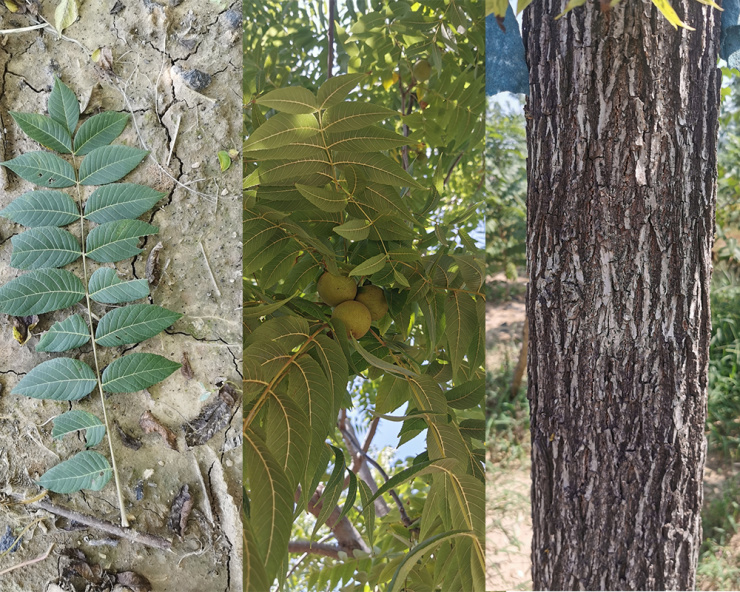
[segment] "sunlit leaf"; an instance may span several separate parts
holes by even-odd
[[[78,220],[80,216],[77,206],[73,200],[64,192],[51,190],[39,190],[25,193],[14,200],[0,212],[0,216],[5,217],[19,224],[29,227],[52,226],[64,226]]]
[[[95,149],[108,145],[120,135],[127,125],[128,119],[128,114],[113,112],[104,112],[93,116],[85,120],[77,132],[74,139],[74,151],[76,155],[86,155]]]
[[[78,259],[81,255],[81,247],[77,239],[69,232],[54,226],[33,228],[12,237],[11,241],[13,248],[11,259],[11,266],[20,269],[33,269],[62,267]]]
[[[82,346],[90,340],[90,331],[82,316],[78,314],[74,314],[62,321],[54,323],[48,331],[42,335],[38,343],[35,348],[37,352],[58,352],[67,351]]]
[[[31,138],[46,147],[57,152],[67,154],[72,152],[72,146],[70,134],[64,126],[51,118],[39,114],[27,113],[20,113],[10,111],[10,115],[22,130]]]
[[[105,433],[105,425],[100,419],[90,413],[80,410],[73,410],[60,415],[55,418],[52,433],[53,439],[59,439],[68,434],[84,430],[87,444],[87,448],[92,448],[102,441]]]
[[[98,323],[95,334],[96,343],[106,347],[116,347],[122,345],[142,342],[159,333],[182,317],[183,315],[152,304],[133,304],[128,306],[114,309],[103,316]]]
[[[319,109],[315,95],[307,89],[302,87],[290,87],[288,88],[279,88],[268,93],[257,99],[257,103],[284,113],[299,114],[308,114],[316,112]]]
[[[113,393],[126,392],[135,392],[149,387],[163,380],[180,368],[181,364],[174,362],[156,354],[144,353],[130,353],[114,360],[103,372],[101,379],[103,388],[107,392]]]
[[[11,394],[21,395],[33,398],[61,401],[74,401],[82,398],[91,392],[97,385],[96,375],[88,365],[79,360],[68,358],[56,358],[41,363],[26,374],[12,390]]]
[[[62,188],[69,187],[75,184],[76,180],[75,172],[71,164],[56,155],[41,151],[31,151],[23,154],[11,160],[0,163],[14,172],[22,178],[37,185],[53,188]]]
[[[84,286],[77,276],[70,272],[62,269],[47,268],[30,272],[19,277],[0,287],[0,312],[14,316],[22,316],[37,315],[69,307],[78,302],[84,297],[85,291]]]
[[[90,298],[97,302],[109,304],[117,304],[140,299],[149,295],[148,279],[137,279],[124,282],[119,279],[115,270],[110,268],[99,268],[92,275],[89,280],[88,289]]]
[[[42,475],[38,481],[40,486],[56,493],[66,494],[75,492],[83,489],[95,491],[101,490],[110,479],[113,472],[108,460],[102,455],[94,451],[86,450],[57,465]]]

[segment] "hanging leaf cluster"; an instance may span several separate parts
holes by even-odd
[[[56,401],[79,401],[98,387],[102,393],[127,393],[142,390],[165,379],[181,365],[152,353],[130,353],[116,358],[98,375],[99,347],[111,348],[138,343],[156,335],[183,315],[152,304],[126,304],[149,296],[147,279],[122,281],[110,264],[122,261],[140,253],[139,238],[156,233],[159,229],[137,218],[152,208],[164,195],[146,186],[118,182],[141,162],[148,152],[133,147],[111,144],[126,127],[128,115],[106,111],[86,119],[78,128],[80,109],[74,93],[57,78],[49,98],[47,115],[11,112],[12,119],[31,138],[49,150],[28,152],[1,164],[39,188],[16,197],[0,215],[29,229],[12,237],[11,267],[27,272],[0,287],[0,312],[13,316],[40,315],[69,308],[81,303],[87,314],[74,313],[55,323],[39,338],[36,352],[69,352],[91,344],[95,367],[75,357],[55,357],[36,366],[19,381],[10,394]],[[44,473],[38,484],[57,493],[69,493],[83,489],[100,490],[114,473],[106,456],[89,449],[99,445],[106,432],[106,423],[91,413],[76,409],[56,416],[52,433],[54,439],[85,430],[88,448]],[[96,186],[83,205],[83,187]],[[81,260],[77,273],[65,268]],[[91,309],[94,305],[100,314],[98,322]],[[74,195],[60,190],[73,187]]]
[[[475,211],[475,205],[454,209],[455,216],[439,217],[436,209],[448,190],[444,179],[482,135],[483,75],[473,69],[459,74],[459,83],[452,89],[462,106],[450,99],[442,126],[417,111],[404,114],[371,99],[378,88],[365,72],[346,73],[326,80],[315,92],[299,85],[279,88],[256,97],[251,106],[250,132],[245,142],[244,214],[245,338],[244,363],[245,415],[245,531],[247,588],[268,589],[275,579],[285,580],[292,526],[319,487],[323,505],[313,525],[312,539],[339,503],[341,517],[363,518],[368,548],[378,543],[374,499],[416,479],[428,492],[413,526],[401,527],[409,539],[405,546],[389,536],[374,558],[359,552],[337,566],[337,581],[392,583],[388,590],[400,590],[411,582],[424,582],[428,589],[478,590],[484,587],[483,368],[484,267],[481,251],[462,227]],[[347,386],[359,378],[371,383],[377,392],[374,413],[386,417],[406,403],[404,415],[389,418],[401,421],[400,444],[425,431],[427,450],[375,492],[351,470],[346,450],[337,445],[337,416],[353,404]],[[324,272],[356,279],[358,285],[381,287],[389,310],[359,340],[348,336],[344,325],[318,297],[317,282]],[[435,147],[432,156],[439,167],[404,165],[406,148],[428,136]],[[401,133],[406,121],[418,128],[430,127],[413,137]],[[325,590],[330,569],[309,582]],[[434,554],[439,568],[417,563],[420,556]]]

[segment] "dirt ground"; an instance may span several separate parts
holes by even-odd
[[[525,590],[531,588],[530,550],[532,532],[530,510],[530,476],[528,459],[501,464],[492,464],[489,458],[487,465],[486,507],[486,589],[490,591],[497,590]],[[486,369],[492,373],[503,364],[516,365],[520,349],[525,315],[524,299],[522,295],[502,304],[488,303],[486,311]]]
[[[149,149],[152,153],[125,181],[149,185],[168,194],[144,219],[159,227],[159,233],[141,241],[142,254],[115,265],[122,280],[145,277],[146,260],[158,242],[161,279],[152,293],[152,302],[185,315],[164,333],[128,350],[156,353],[180,362],[186,354],[193,373],[176,372],[169,379],[142,392],[107,397],[108,415],[142,445],[136,450],[124,446],[116,429],[112,435],[131,527],[173,541],[168,553],[17,503],[17,497],[31,498],[41,491],[33,479],[85,447],[81,438],[51,439],[51,418],[69,409],[71,405],[10,395],[17,382],[37,364],[60,354],[34,353],[38,336],[70,311],[42,315],[32,337],[23,347],[13,337],[10,318],[0,314],[0,538],[8,527],[15,536],[33,521],[17,551],[0,556],[0,571],[41,556],[53,544],[49,557],[0,576],[0,592],[118,591],[150,589],[131,576],[115,576],[130,570],[148,579],[154,592],[242,591],[241,522],[241,318],[241,167],[238,155],[230,169],[222,173],[216,153],[241,147],[241,3],[227,0],[89,0],[80,4],[79,20],[66,29],[61,39],[51,28],[0,35],[0,161],[40,147],[25,137],[7,113],[11,111],[46,113],[46,103],[56,75],[81,98],[86,110],[80,119],[103,110],[126,112],[134,117],[117,142]],[[182,426],[196,418],[204,406],[214,401],[223,383],[234,383],[236,401],[225,410],[226,425],[202,445],[187,447]],[[102,491],[50,496],[50,502],[115,524],[120,520],[113,479]],[[54,19],[55,1],[25,4],[25,0],[14,0],[19,9],[15,14],[0,3],[0,30],[17,29]],[[23,229],[0,217],[0,284],[21,274],[10,267],[11,237]],[[194,504],[181,537],[167,526],[172,504],[182,486],[187,484]],[[157,433],[144,433],[138,421],[147,410],[177,435],[177,450],[169,449]],[[0,172],[0,209],[32,186],[26,182]],[[100,415],[100,401],[96,392],[73,406]],[[82,348],[80,359],[92,363],[90,348]],[[100,362],[104,365],[123,352],[113,350]],[[102,62],[94,63],[90,54],[101,47]],[[109,457],[105,440],[95,449]],[[210,82],[195,73],[195,69],[210,75]]]

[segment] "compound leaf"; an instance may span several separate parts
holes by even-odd
[[[140,253],[142,249],[137,246],[140,237],[158,232],[158,228],[139,220],[121,220],[113,222],[109,222],[93,228],[88,235],[86,243],[87,249],[87,257],[101,263],[108,262],[116,262],[131,257]]]
[[[0,312],[14,316],[22,316],[37,315],[69,307],[80,301],[86,295],[84,286],[77,276],[66,270],[51,268],[47,268],[30,272],[15,279],[0,288]]]
[[[101,490],[110,479],[112,475],[112,469],[107,459],[102,455],[94,451],[86,450],[79,453],[70,459],[57,465],[42,475],[38,482],[39,485],[51,491],[64,494],[73,493],[82,489],[97,491]]]
[[[100,319],[95,333],[96,343],[106,347],[115,347],[121,345],[139,343],[157,334],[181,318],[182,314],[151,304],[136,304],[116,309],[109,312]]]
[[[74,169],[70,163],[51,153],[42,151],[32,151],[21,155],[9,161],[0,163],[14,172],[22,178],[37,185],[53,188],[64,188],[74,185],[76,179]]]
[[[117,304],[140,299],[146,297],[149,293],[148,281],[145,279],[132,280],[124,282],[119,279],[115,270],[110,268],[99,268],[92,275],[89,280],[88,289],[90,297],[97,302],[108,304]]]
[[[52,432],[53,439],[59,439],[68,434],[83,430],[86,430],[86,438],[87,448],[91,448],[100,443],[105,433],[105,426],[103,422],[93,414],[79,410],[72,410],[56,417],[54,421]]]
[[[155,354],[143,353],[132,353],[117,359],[106,368],[102,375],[102,385],[104,391],[112,393],[140,391],[163,380],[177,370],[182,365]]]
[[[81,125],[74,138],[74,153],[77,155],[85,155],[89,153],[93,150],[108,145],[119,136],[127,124],[129,115],[115,112],[105,112],[93,116],[88,119]]]
[[[49,96],[48,109],[51,119],[62,125],[70,134],[74,132],[78,122],[80,113],[79,104],[75,95],[60,79],[56,78],[53,89]]]
[[[11,116],[22,130],[32,139],[40,143],[45,147],[60,153],[67,154],[72,152],[72,141],[69,133],[63,125],[51,118],[40,114],[28,113],[10,112]]]
[[[90,339],[90,333],[87,325],[80,314],[75,314],[59,322],[54,323],[47,332],[43,334],[36,347],[36,352],[61,352],[76,348],[87,343]]]
[[[18,269],[33,269],[62,267],[78,259],[81,255],[81,247],[77,239],[69,232],[55,226],[33,228],[12,237],[11,241],[13,248],[10,265]]]
[[[25,193],[14,200],[5,208],[0,211],[0,215],[26,227],[52,226],[64,226],[78,220],[80,215],[75,203],[65,192],[50,190],[39,190]]]
[[[134,169],[146,156],[150,152],[133,147],[121,145],[113,145],[96,148],[89,152],[80,165],[79,177],[81,185],[101,185],[117,181]]]
[[[23,377],[10,393],[38,399],[46,399],[60,401],[74,401],[82,398],[91,392],[97,384],[96,375],[88,365],[79,360],[68,358],[57,358],[42,363],[34,368]]]

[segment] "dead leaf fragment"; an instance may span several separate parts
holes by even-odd
[[[91,56],[92,61],[104,72],[112,72],[113,60],[112,52],[110,47],[105,46],[94,50]]]
[[[231,417],[239,403],[239,396],[235,389],[228,383],[224,383],[213,401],[204,406],[197,418],[183,425],[186,443],[190,447],[202,445],[213,437],[219,431],[229,424]]]
[[[152,586],[147,578],[137,573],[130,571],[125,572],[119,572],[116,577],[116,583],[117,585],[114,591],[120,590],[123,586],[134,592],[152,592]]]
[[[158,242],[152,249],[147,259],[145,272],[149,285],[154,288],[158,285],[161,277],[161,270],[159,262],[159,254],[163,247],[162,243]]]
[[[38,315],[31,315],[33,316],[11,317],[13,328],[13,336],[20,345],[25,345],[31,335],[31,331],[35,328],[39,320]]]
[[[181,372],[183,376],[190,380],[194,378],[194,374],[188,357],[187,352],[183,352],[181,359]]]
[[[188,518],[193,508],[194,501],[189,491],[189,486],[186,484],[181,487],[180,491],[173,501],[170,511],[168,522],[168,527],[179,536],[183,537]]]
[[[115,420],[113,421],[120,439],[123,445],[130,449],[137,450],[141,448],[142,444],[140,440],[132,436],[123,430],[118,422]]]
[[[177,439],[176,435],[156,418],[148,410],[140,417],[139,424],[145,433],[150,433],[155,432],[160,435],[170,449],[177,451]]]
[[[61,0],[55,11],[55,29],[61,34],[63,31],[77,20],[79,15],[77,0]]]

